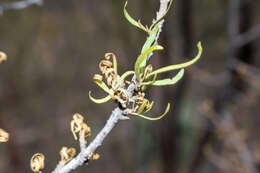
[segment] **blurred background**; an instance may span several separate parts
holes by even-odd
[[[117,124],[97,152],[101,155],[100,159],[78,169],[73,172],[140,173],[146,172],[155,173],[258,173],[260,168],[260,140],[259,136],[260,90],[260,0],[174,0],[173,7],[167,17],[159,42],[166,49],[152,57],[151,62],[155,68],[186,61],[195,56],[197,52],[196,43],[201,40],[204,50],[201,59],[194,65],[188,68],[182,81],[175,85],[162,88],[153,87],[149,91],[148,97],[156,103],[150,116],[155,116],[162,112],[169,101],[173,106],[168,115],[160,121],[152,122],[133,116],[130,121],[124,121]],[[0,172],[5,173],[18,172],[22,173],[30,172],[29,162],[32,155],[37,152],[43,153],[46,158],[44,173],[54,169],[60,158],[59,153],[62,146],[79,148],[70,131],[70,122],[74,113],[82,113],[92,130],[90,142],[104,125],[115,105],[111,102],[100,105],[95,104],[87,98],[90,89],[97,98],[105,95],[92,81],[92,75],[99,72],[98,64],[106,52],[114,52],[117,56],[120,73],[132,69],[146,37],[144,33],[130,25],[123,17],[123,0],[45,0],[41,6],[33,5],[22,10],[6,10],[0,17],[0,50],[8,54],[8,60],[0,66],[0,126],[11,134],[9,142],[0,144]],[[159,0],[129,0],[128,11],[135,19],[141,19],[143,24],[150,25],[159,7]],[[0,0],[0,4],[15,2],[14,0]]]

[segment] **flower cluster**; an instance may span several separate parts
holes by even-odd
[[[154,102],[150,102],[149,100],[145,98],[145,93],[141,89],[143,85],[147,83],[144,82],[148,73],[152,71],[152,66],[148,65],[141,80],[137,84],[137,91],[134,92],[131,97],[126,88],[130,83],[129,81],[125,80],[127,76],[135,74],[135,71],[127,71],[122,76],[118,75],[117,68],[117,60],[115,54],[111,53],[106,53],[103,60],[100,61],[99,66],[100,71],[104,75],[96,74],[94,75],[93,80],[98,86],[108,93],[108,96],[102,99],[97,99],[92,97],[90,91],[89,96],[92,101],[96,103],[103,103],[108,101],[111,99],[117,102],[122,109],[129,115],[136,115],[151,120],[155,120],[159,119],[166,114],[169,110],[169,104],[165,112],[162,116],[160,116],[155,118],[151,118],[143,115],[142,114],[150,111],[152,107]],[[105,82],[103,81],[103,75],[105,79]],[[111,58],[113,61],[112,63]]]
[[[122,108],[126,108],[128,104],[130,98],[128,93],[126,89],[127,84],[129,84],[129,81],[126,81],[125,78],[134,73],[133,71],[129,71],[120,76],[117,71],[117,60],[115,54],[111,53],[106,53],[103,60],[101,60],[99,64],[99,68],[101,72],[104,75],[95,74],[92,80],[106,92],[108,93],[108,96],[102,99],[96,99],[91,96],[91,92],[89,92],[89,96],[92,101],[96,103],[103,103],[108,101],[111,99],[119,103]],[[105,77],[106,83],[103,80],[103,76]],[[112,57],[113,63],[111,60]]]

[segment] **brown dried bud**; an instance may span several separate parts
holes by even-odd
[[[106,72],[107,68],[111,68],[113,65],[111,61],[107,60],[101,60],[99,64],[99,68],[102,74],[104,74]]]
[[[0,64],[5,61],[7,60],[7,55],[3,52],[0,51]]]
[[[3,142],[7,142],[9,139],[9,134],[7,132],[2,129],[0,129],[0,143]]]
[[[44,155],[40,153],[37,153],[33,155],[31,159],[30,164],[32,171],[36,173],[41,173],[41,171],[44,167],[44,159],[45,159]]]
[[[94,154],[92,153],[91,152],[88,158],[90,160],[98,160],[100,157],[101,156],[97,153]]]
[[[73,148],[62,147],[62,148],[60,152],[61,159],[60,163],[63,164],[65,164],[72,159],[73,159],[76,154],[76,150],[77,149]]]
[[[82,127],[82,125],[84,118],[83,116],[77,113],[73,115],[73,120],[71,122],[71,130],[75,139],[76,140],[77,140],[77,136],[76,133],[80,132],[80,131]]]
[[[78,139],[77,134],[78,133],[79,133],[80,141],[86,140],[85,139],[85,138],[91,135],[91,128],[84,122],[82,121],[84,120],[83,116],[79,114],[76,114],[73,116],[73,120],[71,122],[71,130],[74,136],[75,140],[77,140]]]

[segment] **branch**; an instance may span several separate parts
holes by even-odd
[[[235,48],[239,48],[259,38],[260,36],[260,24],[259,24],[255,26],[248,31],[237,36],[237,38],[236,36],[232,42],[232,44]]]
[[[65,165],[60,165],[58,164],[54,171],[51,172],[53,173],[68,173],[73,170],[87,162],[92,153],[94,153],[99,146],[101,146],[103,141],[119,121],[120,120],[124,120],[128,119],[128,117],[124,115],[128,114],[122,110],[118,107],[112,111],[112,112],[104,127],[103,128],[98,134],[92,142],[86,147],[86,141],[84,144],[80,144],[81,148],[81,150],[79,154],[73,159]],[[156,19],[158,19],[162,17],[165,13],[167,9],[168,4],[170,0],[160,0],[160,8],[158,12],[157,13]],[[127,89],[127,91],[130,97],[132,97],[134,92],[137,87],[136,82],[136,76],[134,75],[132,79],[131,83]],[[159,32],[157,33],[156,42],[155,40],[156,44],[158,41],[159,35],[162,29],[164,20],[162,20],[159,24]]]
[[[24,0],[22,1],[10,3],[6,3],[0,4],[0,14],[2,14],[5,12],[3,11],[12,10],[21,10],[26,8],[32,5],[42,5],[43,1],[44,0]]]

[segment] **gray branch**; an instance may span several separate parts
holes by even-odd
[[[79,145],[81,146],[81,150],[79,154],[73,159],[65,165],[63,165],[65,166],[58,164],[54,171],[51,172],[53,173],[68,173],[80,166],[82,166],[88,159],[91,153],[95,153],[96,149],[100,146],[101,146],[104,140],[111,131],[119,121],[120,120],[124,120],[128,119],[125,112],[118,107],[117,106],[112,112],[104,127],[103,128],[98,134],[92,142],[86,147],[83,146],[85,145]],[[158,19],[163,16],[167,9],[168,4],[170,0],[160,0],[160,8],[158,12],[157,11],[157,15],[156,19]],[[131,83],[127,89],[128,92],[130,97],[132,97],[135,89],[137,88],[136,81],[136,77],[134,76],[131,82]],[[159,24],[159,30],[156,41],[155,42],[157,43],[159,36],[160,33],[162,29],[164,20],[163,22],[163,19]]]
[[[232,44],[236,49],[240,48],[245,45],[259,38],[260,38],[260,24],[259,24],[255,26],[248,31],[244,33],[240,34],[236,37],[234,39],[232,42]]]
[[[5,12],[3,11],[12,10],[21,10],[26,8],[32,5],[42,5],[43,1],[44,0],[22,0],[24,1],[20,1],[11,3],[6,3],[0,4],[0,14],[2,14]]]

